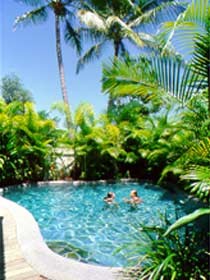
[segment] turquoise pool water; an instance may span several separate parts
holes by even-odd
[[[167,211],[171,220],[175,220],[175,209],[180,203],[184,203],[185,198],[169,192],[158,187],[145,183],[141,184],[133,183],[127,183],[127,184],[89,185],[74,186],[70,185],[37,186],[33,185],[27,188],[19,187],[15,187],[7,190],[4,194],[5,197],[10,199],[25,207],[32,213],[39,225],[43,236],[53,250],[65,256],[76,257],[80,260],[85,262],[109,266],[124,266],[128,264],[126,248],[116,254],[116,249],[135,238],[137,231],[136,225],[143,224],[149,225],[158,223],[159,219],[159,214]],[[134,208],[123,202],[123,198],[128,197],[131,189],[136,189],[143,200],[143,203]],[[108,206],[103,202],[103,198],[109,190],[115,193],[118,206]]]

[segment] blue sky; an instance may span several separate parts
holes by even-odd
[[[46,23],[33,26],[20,27],[14,32],[13,25],[15,18],[30,9],[30,7],[12,0],[0,0],[0,78],[7,74],[13,73],[17,74],[22,81],[26,89],[31,91],[35,102],[37,110],[49,110],[52,103],[62,100],[55,47],[54,20],[51,16]],[[93,104],[96,113],[100,113],[106,108],[107,102],[107,97],[101,93],[101,87],[100,83],[102,67],[101,66],[102,62],[107,60],[112,54],[111,49],[107,51],[105,55],[98,61],[89,64],[77,75],[75,74],[76,64],[78,58],[72,48],[63,43],[63,54],[67,86],[68,90],[69,100],[73,111],[82,102],[88,102]]]
[[[52,104],[62,100],[55,47],[54,16],[49,17],[47,22],[43,24],[29,25],[24,27],[20,26],[14,32],[13,25],[16,17],[23,14],[32,8],[21,3],[21,1],[9,0],[0,0],[0,78],[11,73],[15,73],[22,81],[26,89],[30,90],[35,101],[37,110],[49,110]],[[69,100],[72,111],[74,111],[79,104],[83,102],[88,102],[92,104],[97,115],[107,108],[107,96],[101,93],[101,86],[100,82],[102,73],[102,63],[108,61],[113,55],[113,49],[111,48],[106,50],[103,56],[100,60],[90,63],[76,76],[75,71],[78,58],[74,50],[69,46],[62,42],[66,81],[67,85]],[[132,47],[131,51],[133,55],[140,53],[139,49]],[[149,32],[153,33],[156,31],[150,28]]]

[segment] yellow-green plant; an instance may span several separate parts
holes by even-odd
[[[12,102],[7,105],[1,100],[0,121],[0,135],[1,139],[0,152],[0,180],[2,185],[13,184],[26,181],[34,181],[46,179],[49,177],[50,166],[54,164],[55,157],[54,148],[58,145],[59,131],[56,129],[55,122],[49,119],[44,119],[33,109],[33,104],[28,102],[24,104],[24,113],[22,110],[23,103],[19,102]]]

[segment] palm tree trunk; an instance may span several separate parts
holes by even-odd
[[[120,41],[115,41],[114,44],[114,58],[118,58],[119,55]]]
[[[55,15],[55,22],[56,40],[56,47],[57,59],[58,63],[60,80],[62,93],[64,103],[65,107],[66,123],[68,129],[72,128],[72,124],[71,117],[70,108],[68,98],[67,90],[65,81],[64,68],[62,55],[61,46],[61,45],[60,24],[58,15]]]

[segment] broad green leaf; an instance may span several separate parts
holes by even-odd
[[[172,224],[164,234],[164,236],[167,236],[170,232],[183,226],[189,223],[194,221],[200,217],[201,216],[206,215],[210,215],[210,209],[208,208],[200,208],[192,213],[183,217],[179,219],[173,224]]]

